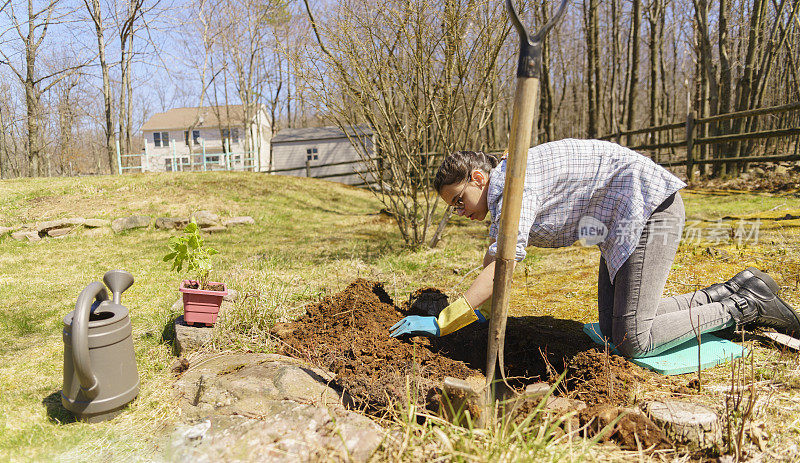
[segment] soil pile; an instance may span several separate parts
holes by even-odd
[[[420,337],[402,340],[389,337],[389,328],[407,314],[394,305],[381,283],[358,279],[340,293],[323,299],[318,303],[307,306],[305,315],[290,323],[276,326],[272,331],[285,342],[281,349],[284,354],[303,359],[332,371],[337,377],[337,383],[346,390],[359,406],[373,412],[385,410],[393,402],[407,401],[406,376],[412,378],[411,395],[418,405],[427,406],[433,402],[440,383],[445,376],[462,379],[482,373],[470,368],[461,361],[437,354],[429,348],[427,339]]]
[[[336,373],[337,383],[353,397],[356,406],[374,413],[382,413],[394,402],[404,403],[410,393],[417,405],[435,409],[442,379],[446,376],[462,379],[481,375],[485,366],[488,324],[475,323],[442,338],[408,337],[397,339],[389,337],[389,328],[406,315],[437,315],[447,304],[447,295],[434,288],[424,288],[413,293],[409,301],[401,307],[396,306],[380,283],[358,279],[344,290],[306,307],[306,314],[292,322],[276,326],[272,332],[283,340],[282,353],[302,359]],[[560,392],[583,401],[590,406],[602,403],[618,406],[630,405],[634,398],[633,388],[646,373],[624,359],[597,351],[582,331],[582,324],[576,321],[531,316],[509,318],[506,332],[505,365],[510,384],[521,388],[535,381],[554,381],[567,368],[566,378],[559,388]],[[406,382],[407,376],[410,380],[408,393]]]
[[[569,363],[566,379],[566,388],[571,391],[572,397],[583,401],[589,406],[601,404],[628,405],[633,403],[635,398],[635,386],[645,379],[643,370],[625,359],[615,355],[608,355],[595,349],[577,354]]]

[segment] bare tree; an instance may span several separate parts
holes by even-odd
[[[46,92],[61,80],[67,77],[81,67],[83,63],[68,68],[58,69],[43,75],[38,72],[37,62],[43,42],[51,25],[63,21],[65,16],[55,13],[60,0],[52,0],[39,10],[35,8],[32,0],[28,0],[25,18],[21,22],[11,2],[7,3],[8,7],[3,10],[12,25],[11,29],[17,34],[22,46],[24,58],[21,64],[12,58],[5,49],[0,48],[0,53],[3,57],[5,63],[11,70],[25,90],[26,121],[27,137],[26,143],[27,159],[27,174],[31,176],[40,176],[45,174],[43,159],[43,143],[41,131],[43,116],[41,109],[42,94]]]
[[[109,64],[106,58],[105,29],[106,29],[99,0],[83,0],[86,8],[93,23],[96,37],[99,61],[102,78],[103,107],[104,113],[105,149],[108,165],[109,172],[113,174],[115,170],[115,136],[113,116],[113,111]]]
[[[310,70],[317,70],[315,87],[334,120],[360,150],[372,176],[383,180],[382,188],[375,190],[380,200],[393,213],[406,244],[414,249],[424,244],[438,197],[430,193],[432,174],[442,154],[481,145],[481,134],[491,118],[497,101],[493,99],[488,79],[507,55],[500,59],[500,52],[509,30],[502,4],[496,2],[443,0],[439,1],[385,2],[379,7],[366,0],[352,0],[339,5],[324,24],[311,21],[322,53],[311,58]],[[360,123],[368,124],[374,135],[376,160],[356,127]]]

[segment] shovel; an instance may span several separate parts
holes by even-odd
[[[527,164],[527,153],[530,146],[532,131],[536,131],[539,103],[539,82],[542,64],[542,44],[548,32],[563,16],[566,10],[567,0],[562,0],[557,13],[531,38],[526,28],[521,22],[511,0],[506,0],[506,8],[511,21],[519,33],[521,45],[518,64],[516,89],[514,99],[502,209],[497,242],[498,246],[495,261],[495,271],[493,284],[492,313],[489,328],[486,374],[487,413],[493,405],[495,397],[495,366],[499,362],[501,375],[505,384],[503,352],[511,279],[514,267],[515,251],[524,182]]]

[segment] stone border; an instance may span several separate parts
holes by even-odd
[[[149,228],[153,226],[157,229],[183,229],[193,217],[202,230],[207,233],[212,233],[225,231],[229,228],[241,225],[255,225],[255,220],[249,216],[222,218],[208,211],[197,211],[189,218],[182,218],[160,217],[153,220],[150,216],[138,215],[118,218],[112,221],[104,219],[88,219],[77,217],[30,223],[9,227],[0,227],[0,238],[7,234],[19,241],[37,242],[45,238],[60,238],[74,233],[79,230],[84,229],[96,230],[95,233],[101,233],[109,227],[115,233],[141,228]]]

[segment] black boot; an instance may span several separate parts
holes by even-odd
[[[800,336],[800,317],[789,305],[779,298],[761,278],[750,278],[737,292],[724,300],[720,301],[738,323],[746,327],[750,326],[767,327],[794,337]]]
[[[776,282],[767,274],[753,267],[750,267],[740,272],[725,283],[718,283],[701,290],[710,298],[712,302],[719,302],[730,297],[731,295],[736,293],[745,286],[748,281],[754,278],[762,280],[766,284],[773,294],[777,294],[779,288]]]

